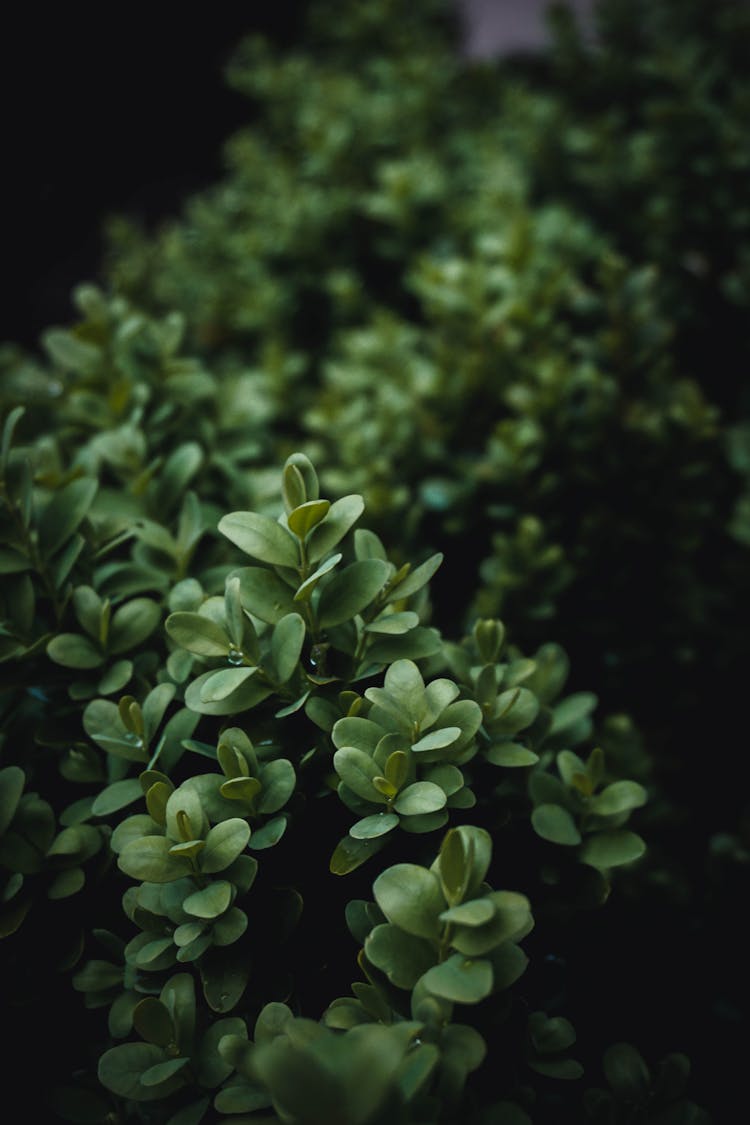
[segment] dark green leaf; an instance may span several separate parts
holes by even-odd
[[[106,1051],[99,1060],[98,1072],[99,1080],[105,1087],[118,1096],[138,1101],[148,1100],[162,1095],[162,1091],[156,1093],[150,1088],[142,1086],[141,1075],[151,1067],[160,1064],[164,1059],[163,1050],[155,1045],[147,1043],[129,1043],[117,1046]]]
[[[39,545],[44,558],[51,558],[55,553],[77,529],[89,510],[99,487],[97,480],[92,478],[80,478],[72,481],[54,493],[39,519]]]
[[[146,997],[137,1004],[133,1012],[133,1025],[140,1036],[148,1042],[164,1048],[175,1041],[175,1027],[171,1016],[166,1007],[154,997]]]
[[[47,647],[47,652],[51,659],[62,666],[78,669],[89,669],[99,667],[104,663],[104,656],[98,648],[89,638],[80,634],[65,633],[59,634],[50,641]]]
[[[291,677],[296,669],[299,662],[306,633],[305,624],[301,616],[296,613],[291,613],[280,620],[274,629],[271,641],[271,664],[276,682],[284,685]]]
[[[488,960],[469,960],[461,954],[454,954],[441,964],[430,969],[422,979],[425,987],[430,993],[456,1003],[476,1003],[487,997],[492,990],[493,984],[492,966]]]
[[[292,589],[273,571],[258,567],[247,567],[236,572],[240,585],[241,598],[244,608],[262,621],[275,624],[288,614],[295,610],[295,603]]]
[[[386,582],[389,572],[388,564],[378,559],[368,559],[352,563],[333,577],[322,592],[318,608],[318,617],[322,627],[330,627],[351,619],[374,600]]]
[[[398,864],[386,870],[374,881],[373,890],[376,901],[388,920],[407,932],[416,936],[432,939],[439,938],[441,929],[439,917],[445,906],[438,879],[434,873],[413,864]]]
[[[363,818],[350,828],[350,835],[355,839],[364,840],[382,836],[391,831],[399,825],[399,816],[393,813],[382,812]]]
[[[580,853],[580,858],[582,862],[602,870],[632,862],[642,856],[647,848],[644,842],[636,833],[622,829],[613,831],[596,833],[586,839]]]
[[[429,943],[423,939],[404,932],[395,925],[388,923],[374,927],[365,942],[365,952],[370,962],[386,974],[391,982],[400,988],[409,989],[413,988],[417,981],[437,961],[437,952]]]
[[[581,835],[570,812],[557,804],[540,804],[532,811],[531,820],[534,829],[539,836],[554,843],[569,846],[581,843]]]

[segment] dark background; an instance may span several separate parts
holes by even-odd
[[[203,6],[157,13],[118,4],[99,10],[63,5],[43,9],[33,5],[2,23],[0,170],[0,233],[4,280],[0,314],[0,341],[10,340],[33,346],[45,325],[65,322],[74,315],[69,297],[74,284],[95,278],[102,253],[101,227],[108,214],[129,213],[153,223],[176,212],[184,196],[216,179],[221,170],[221,142],[249,117],[246,100],[225,87],[221,71],[238,39],[247,31],[263,31],[283,43],[299,37],[304,4],[297,0],[274,0],[274,5],[213,4],[208,17]]]

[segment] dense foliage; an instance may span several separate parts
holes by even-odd
[[[469,64],[459,58],[450,11],[438,0],[377,0],[332,21],[327,5],[312,5],[305,45],[282,54],[256,39],[239,46],[228,79],[250,97],[252,124],[228,143],[225,181],[187,202],[183,216],[155,234],[113,223],[107,284],[76,289],[76,323],[42,333],[43,358],[7,344],[0,354],[0,662],[0,917],[7,994],[28,1016],[18,1040],[20,1074],[44,1004],[59,1041],[69,1020],[86,1029],[51,1068],[49,1104],[64,1120],[378,1125],[385,1123],[707,1122],[685,1091],[690,1062],[674,1051],[651,1070],[634,1044],[600,1037],[582,998],[639,956],[616,919],[640,933],[666,898],[694,929],[702,894],[717,916],[748,851],[726,818],[708,861],[707,829],[689,842],[713,881],[706,893],[675,831],[711,793],[690,794],[669,770],[678,750],[692,761],[740,703],[712,704],[746,644],[749,452],[746,403],[729,376],[718,380],[706,326],[715,314],[740,366],[747,293],[747,79],[738,72],[750,22],[739,4],[603,2],[595,47],[560,13],[556,48],[539,61]]]

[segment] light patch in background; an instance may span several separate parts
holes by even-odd
[[[550,36],[545,16],[550,0],[459,0],[464,28],[463,52],[473,58],[489,57],[519,51],[537,51],[550,43]],[[567,6],[573,10],[582,24],[590,30],[595,0],[568,0]]]

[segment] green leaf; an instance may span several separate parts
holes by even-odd
[[[539,761],[539,756],[528,748],[519,743],[513,742],[504,742],[490,745],[485,752],[487,760],[494,765],[510,768],[524,767],[534,764]]]
[[[18,807],[25,785],[25,773],[17,766],[11,765],[0,769],[0,836],[2,836],[10,825]]]
[[[104,663],[104,656],[97,646],[87,637],[79,634],[62,633],[51,639],[47,647],[47,653],[51,659],[62,666],[77,669],[89,669],[99,667]]]
[[[115,612],[109,629],[108,650],[115,655],[138,647],[160,625],[162,614],[161,607],[155,602],[146,598],[137,598],[126,603]]]
[[[186,860],[170,854],[171,841],[162,836],[145,836],[126,843],[119,855],[118,866],[125,874],[136,880],[158,883],[167,883],[183,877],[190,872],[190,863]]]
[[[646,790],[640,785],[632,781],[623,780],[611,784],[589,802],[589,810],[599,816],[610,816],[643,806],[647,800]]]
[[[95,816],[107,816],[129,805],[143,796],[140,782],[136,779],[124,779],[108,786],[94,800],[91,811]]]
[[[340,498],[331,505],[324,521],[314,528],[310,534],[307,547],[309,562],[316,562],[337,545],[359,518],[364,510],[364,502],[361,496],[353,494]]]
[[[472,1027],[460,1024],[452,1024],[445,1028],[441,1045],[446,1055],[452,1062],[459,1063],[468,1074],[479,1068],[487,1055],[487,1045],[481,1035]]]
[[[8,414],[3,424],[2,433],[0,440],[0,479],[4,478],[6,472],[15,429],[18,423],[23,416],[26,408],[23,406],[15,406]]]
[[[153,997],[146,997],[137,1004],[133,1011],[133,1026],[140,1036],[148,1042],[164,1048],[175,1041],[175,1027],[170,1013],[161,1001]]]
[[[370,558],[378,558],[384,561],[388,561],[385,549],[382,542],[376,534],[367,529],[357,529],[354,533],[354,544],[355,556],[358,560],[362,560]]]
[[[225,947],[232,944],[238,940],[246,930],[248,925],[248,918],[244,911],[236,907],[232,907],[221,917],[217,919],[212,928],[213,944],[218,947]]]
[[[529,962],[529,958],[519,946],[509,941],[492,950],[488,955],[493,965],[493,986],[496,991],[501,991],[510,987],[524,974]]]
[[[287,458],[282,471],[282,490],[286,510],[290,511],[308,501],[317,499],[319,495],[319,486],[317,474],[311,461],[306,455],[300,452],[295,452]]]
[[[613,831],[596,833],[586,839],[579,855],[581,862],[602,870],[629,863],[641,857],[645,852],[646,846],[641,837],[630,831],[622,829]]]
[[[419,626],[400,636],[381,636],[367,647],[366,656],[368,663],[387,664],[402,659],[416,660],[433,656],[440,652],[442,645],[441,635],[436,629]]]
[[[369,961],[387,975],[389,980],[399,988],[411,989],[425,972],[436,963],[437,953],[430,943],[421,938],[406,933],[393,924],[387,923],[375,927],[366,939],[364,949]]]
[[[395,811],[404,816],[411,816],[434,812],[443,808],[446,803],[446,795],[440,787],[431,782],[424,781],[414,783],[403,790],[398,797],[394,804]]]
[[[230,639],[226,631],[206,616],[197,613],[179,612],[170,615],[166,620],[165,627],[168,634],[180,647],[201,656],[217,657],[226,656],[231,646]]]
[[[250,968],[246,950],[222,949],[208,952],[201,960],[200,969],[203,991],[207,1003],[213,1012],[224,1013],[230,1011],[238,1004],[248,983]]]
[[[206,817],[198,794],[193,787],[188,784],[184,784],[172,792],[167,802],[166,815],[167,834],[170,838],[171,842],[180,841],[186,842],[196,837],[201,837],[207,825]]]
[[[389,565],[378,559],[368,559],[354,562],[335,575],[323,589],[318,607],[318,616],[321,626],[325,628],[337,625],[349,620],[359,613],[375,599],[384,586],[389,574]]]
[[[441,914],[439,919],[444,923],[453,923],[473,927],[480,926],[492,919],[496,912],[495,904],[490,898],[486,897],[469,901],[451,908]]]
[[[163,782],[156,782],[149,787],[145,795],[147,809],[150,815],[157,824],[164,825],[166,822],[166,810],[169,799],[173,791],[170,786]]]
[[[102,352],[98,346],[79,337],[72,331],[56,328],[48,328],[43,332],[41,341],[43,346],[55,364],[66,370],[81,374],[92,374],[102,361]]]
[[[79,867],[74,867],[61,872],[54,878],[47,891],[48,897],[52,900],[58,900],[69,897],[79,892],[85,884],[85,872]]]
[[[150,1088],[142,1086],[141,1075],[164,1060],[163,1050],[154,1044],[144,1043],[128,1043],[116,1046],[105,1052],[100,1058],[98,1068],[98,1077],[103,1086],[118,1096],[137,1101],[149,1100],[162,1095],[162,1091],[156,1093]]]
[[[300,585],[296,591],[293,599],[295,603],[302,601],[309,601],[314,590],[323,576],[335,568],[341,560],[343,556],[340,554],[335,554],[328,559],[323,563],[303,582]]]
[[[439,939],[441,929],[439,917],[445,906],[437,876],[432,872],[413,864],[398,864],[386,870],[374,881],[373,890],[376,901],[388,920],[407,932],[415,936],[433,939]]]
[[[603,1068],[607,1081],[620,1099],[628,1103],[635,1104],[642,1102],[649,1094],[651,1080],[649,1070],[639,1052],[629,1043],[618,1043],[609,1047],[605,1052],[603,1058]]]
[[[220,790],[222,796],[230,800],[241,800],[251,804],[262,788],[260,781],[256,778],[244,777],[235,777],[223,783]]]
[[[382,812],[364,818],[355,823],[349,830],[351,836],[356,839],[370,839],[382,836],[394,829],[399,823],[399,817],[393,813]]]
[[[570,695],[553,708],[553,720],[550,729],[550,735],[559,735],[564,732],[572,731],[583,722],[588,722],[590,714],[595,708],[598,702],[597,696],[589,692],[579,692]]]
[[[419,753],[426,752],[444,748],[450,746],[458,740],[462,733],[459,727],[452,726],[433,731],[421,738],[411,746],[412,752]]]
[[[291,534],[277,522],[270,517],[252,512],[233,512],[223,517],[219,522],[218,528],[221,533],[245,553],[263,562],[282,567],[295,568],[299,567],[299,549],[297,543]]]
[[[144,1087],[157,1087],[178,1075],[189,1065],[190,1061],[186,1056],[180,1058],[168,1059],[149,1068],[141,1074],[141,1082]],[[159,1090],[159,1096],[163,1096],[163,1092]]]
[[[532,811],[531,818],[532,825],[537,834],[548,841],[567,846],[575,845],[581,843],[581,835],[570,812],[558,805],[545,803],[539,805]]]
[[[436,553],[413,570],[399,583],[395,585],[389,596],[388,601],[401,600],[415,593],[428,583],[442,564],[444,557],[442,553]]]
[[[229,1114],[250,1113],[255,1110],[269,1107],[273,1104],[270,1095],[261,1087],[242,1081],[243,1082],[222,1087],[218,1092],[214,1100],[214,1108],[222,1114]],[[257,1120],[255,1118],[243,1118],[245,1122]]]
[[[544,1012],[533,1012],[529,1018],[529,1033],[534,1049],[543,1054],[560,1052],[573,1045],[576,1040],[576,1034],[572,1024],[566,1018],[558,1016],[550,1017]]]
[[[523,895],[509,891],[491,892],[488,897],[496,909],[491,919],[481,925],[469,926],[459,926],[451,940],[453,947],[466,955],[474,957],[489,953],[503,942],[520,939],[531,927],[531,914],[529,900]]]
[[[439,811],[413,815],[402,819],[401,824],[402,829],[407,832],[413,834],[421,834],[435,831],[443,827],[447,823],[449,814],[446,809]]]
[[[493,976],[491,963],[486,960],[471,961],[460,954],[454,954],[444,962],[431,968],[422,978],[423,985],[432,994],[456,1003],[476,1003],[487,997],[491,993],[493,985]]]
[[[333,874],[340,875],[347,874],[359,867],[384,847],[388,839],[387,835],[374,838],[356,839],[347,834],[339,843],[334,851],[329,864],[329,869]]]
[[[104,671],[96,686],[97,692],[101,695],[110,695],[121,692],[132,678],[134,665],[132,661],[125,659],[117,661]]]
[[[162,721],[169,705],[174,698],[176,692],[175,685],[168,683],[160,683],[148,694],[142,705],[142,714],[145,731],[145,737],[147,742],[151,741]]]
[[[511,736],[530,726],[538,714],[540,705],[536,696],[526,688],[517,687],[501,693],[497,700],[494,714],[491,721],[491,731]]]
[[[582,1066],[577,1060],[568,1058],[531,1058],[528,1065],[535,1071],[547,1077],[564,1080],[576,1080],[583,1076],[584,1070]]]
[[[277,683],[284,684],[290,679],[298,665],[301,655],[306,633],[305,624],[301,616],[296,613],[291,613],[286,616],[275,626],[271,641],[271,663],[274,677]]]
[[[201,683],[199,694],[201,703],[214,703],[223,701],[238,689],[257,673],[257,667],[245,667],[227,668],[218,670],[209,674]]]
[[[333,763],[337,773],[344,783],[356,794],[365,800],[379,803],[380,796],[372,783],[373,778],[378,776],[379,772],[375,762],[365,753],[352,747],[344,747],[334,754]]]
[[[225,870],[244,850],[250,838],[250,828],[246,821],[236,818],[232,818],[214,826],[209,832],[206,838],[206,846],[200,857],[200,868],[203,873],[210,874]]]
[[[579,756],[568,750],[563,750],[557,754],[556,759],[558,770],[565,784],[569,786],[575,786],[574,778],[578,775],[586,774],[586,767],[584,762]]]
[[[267,764],[262,771],[262,780],[263,790],[258,806],[258,812],[265,814],[275,813],[286,804],[294,791],[296,780],[295,772],[291,762],[286,759],[279,759]]]
[[[287,517],[287,522],[290,529],[300,540],[304,540],[312,529],[320,523],[326,516],[331,506],[329,501],[316,499],[307,501],[290,511]]]
[[[185,705],[193,712],[210,715],[236,715],[257,705],[272,693],[272,688],[264,683],[257,677],[246,677],[235,690],[222,699],[206,702],[201,699],[201,691],[206,681],[217,673],[209,671],[196,678],[185,691]],[[197,750],[197,744],[191,742],[190,749]],[[215,757],[209,751],[208,757]]]
[[[471,857],[467,852],[467,847],[461,833],[454,829],[447,832],[444,838],[436,864],[444,897],[449,904],[454,905],[461,902],[465,894],[471,871]]]
[[[190,944],[203,934],[204,926],[200,923],[196,922],[194,923],[184,923],[177,927],[173,934],[173,940],[178,947],[182,947]]]
[[[216,918],[227,910],[231,903],[233,892],[232,884],[224,879],[212,883],[203,889],[188,896],[182,904],[184,911],[189,914],[202,919],[211,919]]]
[[[102,839],[99,830],[92,826],[80,824],[64,828],[60,832],[55,838],[47,852],[47,860],[59,859],[66,862],[74,860],[78,863],[83,862],[98,852],[100,848]],[[28,828],[24,824],[24,835],[29,836]]]
[[[417,614],[410,611],[383,614],[365,627],[365,632],[386,635],[402,635],[419,625],[419,618]]]
[[[430,768],[425,775],[424,779],[438,785],[449,798],[461,792],[464,787],[464,776],[459,768],[449,763],[445,763]]]
[[[191,1050],[195,1031],[196,1013],[195,987],[192,975],[186,971],[171,975],[162,988],[159,998],[170,1013],[176,1028],[176,1041],[183,1053],[188,1054]]]
[[[292,589],[273,571],[258,567],[247,567],[237,571],[235,576],[239,579],[241,599],[244,608],[260,620],[274,625],[296,608]]]
[[[350,716],[338,720],[334,725],[332,731],[332,737],[335,745],[340,749],[351,747],[372,756],[383,734],[382,728],[370,720],[354,716]]]
[[[90,509],[98,488],[98,481],[93,478],[80,478],[70,482],[54,493],[40,517],[38,528],[40,550],[44,558],[51,558],[55,553],[75,532]]]

